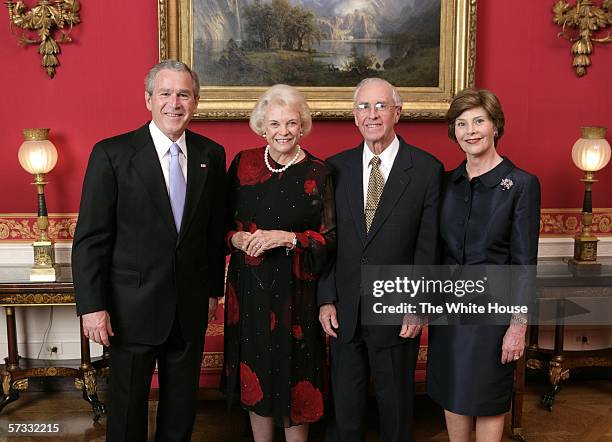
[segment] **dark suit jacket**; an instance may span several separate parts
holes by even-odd
[[[440,162],[430,154],[406,143],[400,138],[400,146],[382,195],[371,228],[366,238],[365,229],[362,160],[364,144],[329,158],[328,162],[334,169],[334,176],[337,226],[337,253],[334,267],[319,280],[318,304],[335,303],[339,322],[338,339],[344,343],[352,339],[358,326],[361,289],[361,264],[388,265],[436,264],[438,257],[439,198],[443,168]],[[403,342],[399,336],[400,326],[368,326],[364,337],[379,346],[390,346]]]
[[[155,345],[163,342],[169,334],[176,314],[183,335],[188,341],[202,335],[206,328],[209,297],[222,296],[224,279],[223,220],[224,206],[225,154],[223,148],[205,137],[186,130],[188,165],[186,199],[180,235],[176,231],[167,190],[159,160],[147,124],[138,130],[101,141],[95,145],[90,157],[84,181],[79,216],[73,244],[72,267],[78,315],[108,309],[116,341]]]

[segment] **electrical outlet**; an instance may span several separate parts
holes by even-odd
[[[583,346],[588,345],[591,343],[591,340],[589,336],[587,335],[576,335],[575,338],[576,343],[577,343]]]
[[[47,356],[54,356],[61,355],[63,352],[62,343],[46,343],[43,349],[42,350],[41,354]]]
[[[589,344],[589,340],[587,336],[585,335],[584,334],[581,338],[581,342],[583,345],[587,345]]]

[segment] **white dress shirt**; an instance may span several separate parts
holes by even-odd
[[[149,125],[149,128],[162,170],[167,190],[169,191],[169,178],[170,156],[170,147],[174,142],[164,135],[152,120]],[[187,151],[185,137],[185,132],[184,132],[176,142],[180,148],[179,155],[179,164],[186,181],[187,179]]]
[[[383,176],[386,184],[388,179],[390,172],[396,157],[399,150],[399,140],[396,135],[391,143],[379,156],[380,160],[379,168]],[[371,169],[370,161],[375,156],[370,149],[366,142],[364,142],[363,157],[363,177],[364,213],[367,197],[368,186]]]

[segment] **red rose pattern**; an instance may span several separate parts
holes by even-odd
[[[270,313],[270,331],[274,331],[277,321],[275,313],[272,310]]]
[[[301,261],[301,254],[297,253],[293,255],[292,266],[293,272],[296,277],[301,280],[313,281],[317,279],[316,275],[313,274],[304,270]]]
[[[292,328],[292,333],[295,339],[299,339],[297,340],[303,339],[303,334],[301,325],[293,325]]]
[[[228,284],[228,291],[226,301],[225,303],[227,311],[227,324],[232,325],[238,323],[239,319],[239,310],[238,299],[234,287],[230,284]]]
[[[250,367],[244,363],[240,363],[240,394],[241,402],[248,406],[253,406],[263,399],[263,392],[261,388],[259,380],[256,374],[252,371]]]
[[[312,239],[323,245],[325,245],[326,242],[324,237],[318,232],[310,230],[304,232],[307,237]]]
[[[262,149],[254,149],[241,152],[237,173],[237,177],[241,186],[249,185],[253,185],[264,182],[270,178],[272,174],[266,167],[263,158],[264,154]]]
[[[305,180],[304,185],[304,191],[309,195],[314,195],[318,193],[317,184],[315,180]]]
[[[317,389],[308,381],[301,381],[291,388],[291,405],[290,416],[292,423],[298,424],[314,422],[320,419],[323,414],[323,399],[321,391]]]

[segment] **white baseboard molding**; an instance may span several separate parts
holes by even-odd
[[[538,258],[549,258],[572,257],[574,252],[574,238],[568,237],[543,237],[539,239]],[[608,237],[600,237],[597,249],[597,253],[598,257],[607,257],[612,256],[612,237],[606,236]]]
[[[33,263],[33,250],[31,242],[19,241],[12,242],[8,241],[0,242],[0,265],[28,265]],[[67,241],[55,243],[55,254],[56,262],[60,264],[70,264],[71,252],[72,243]]]

